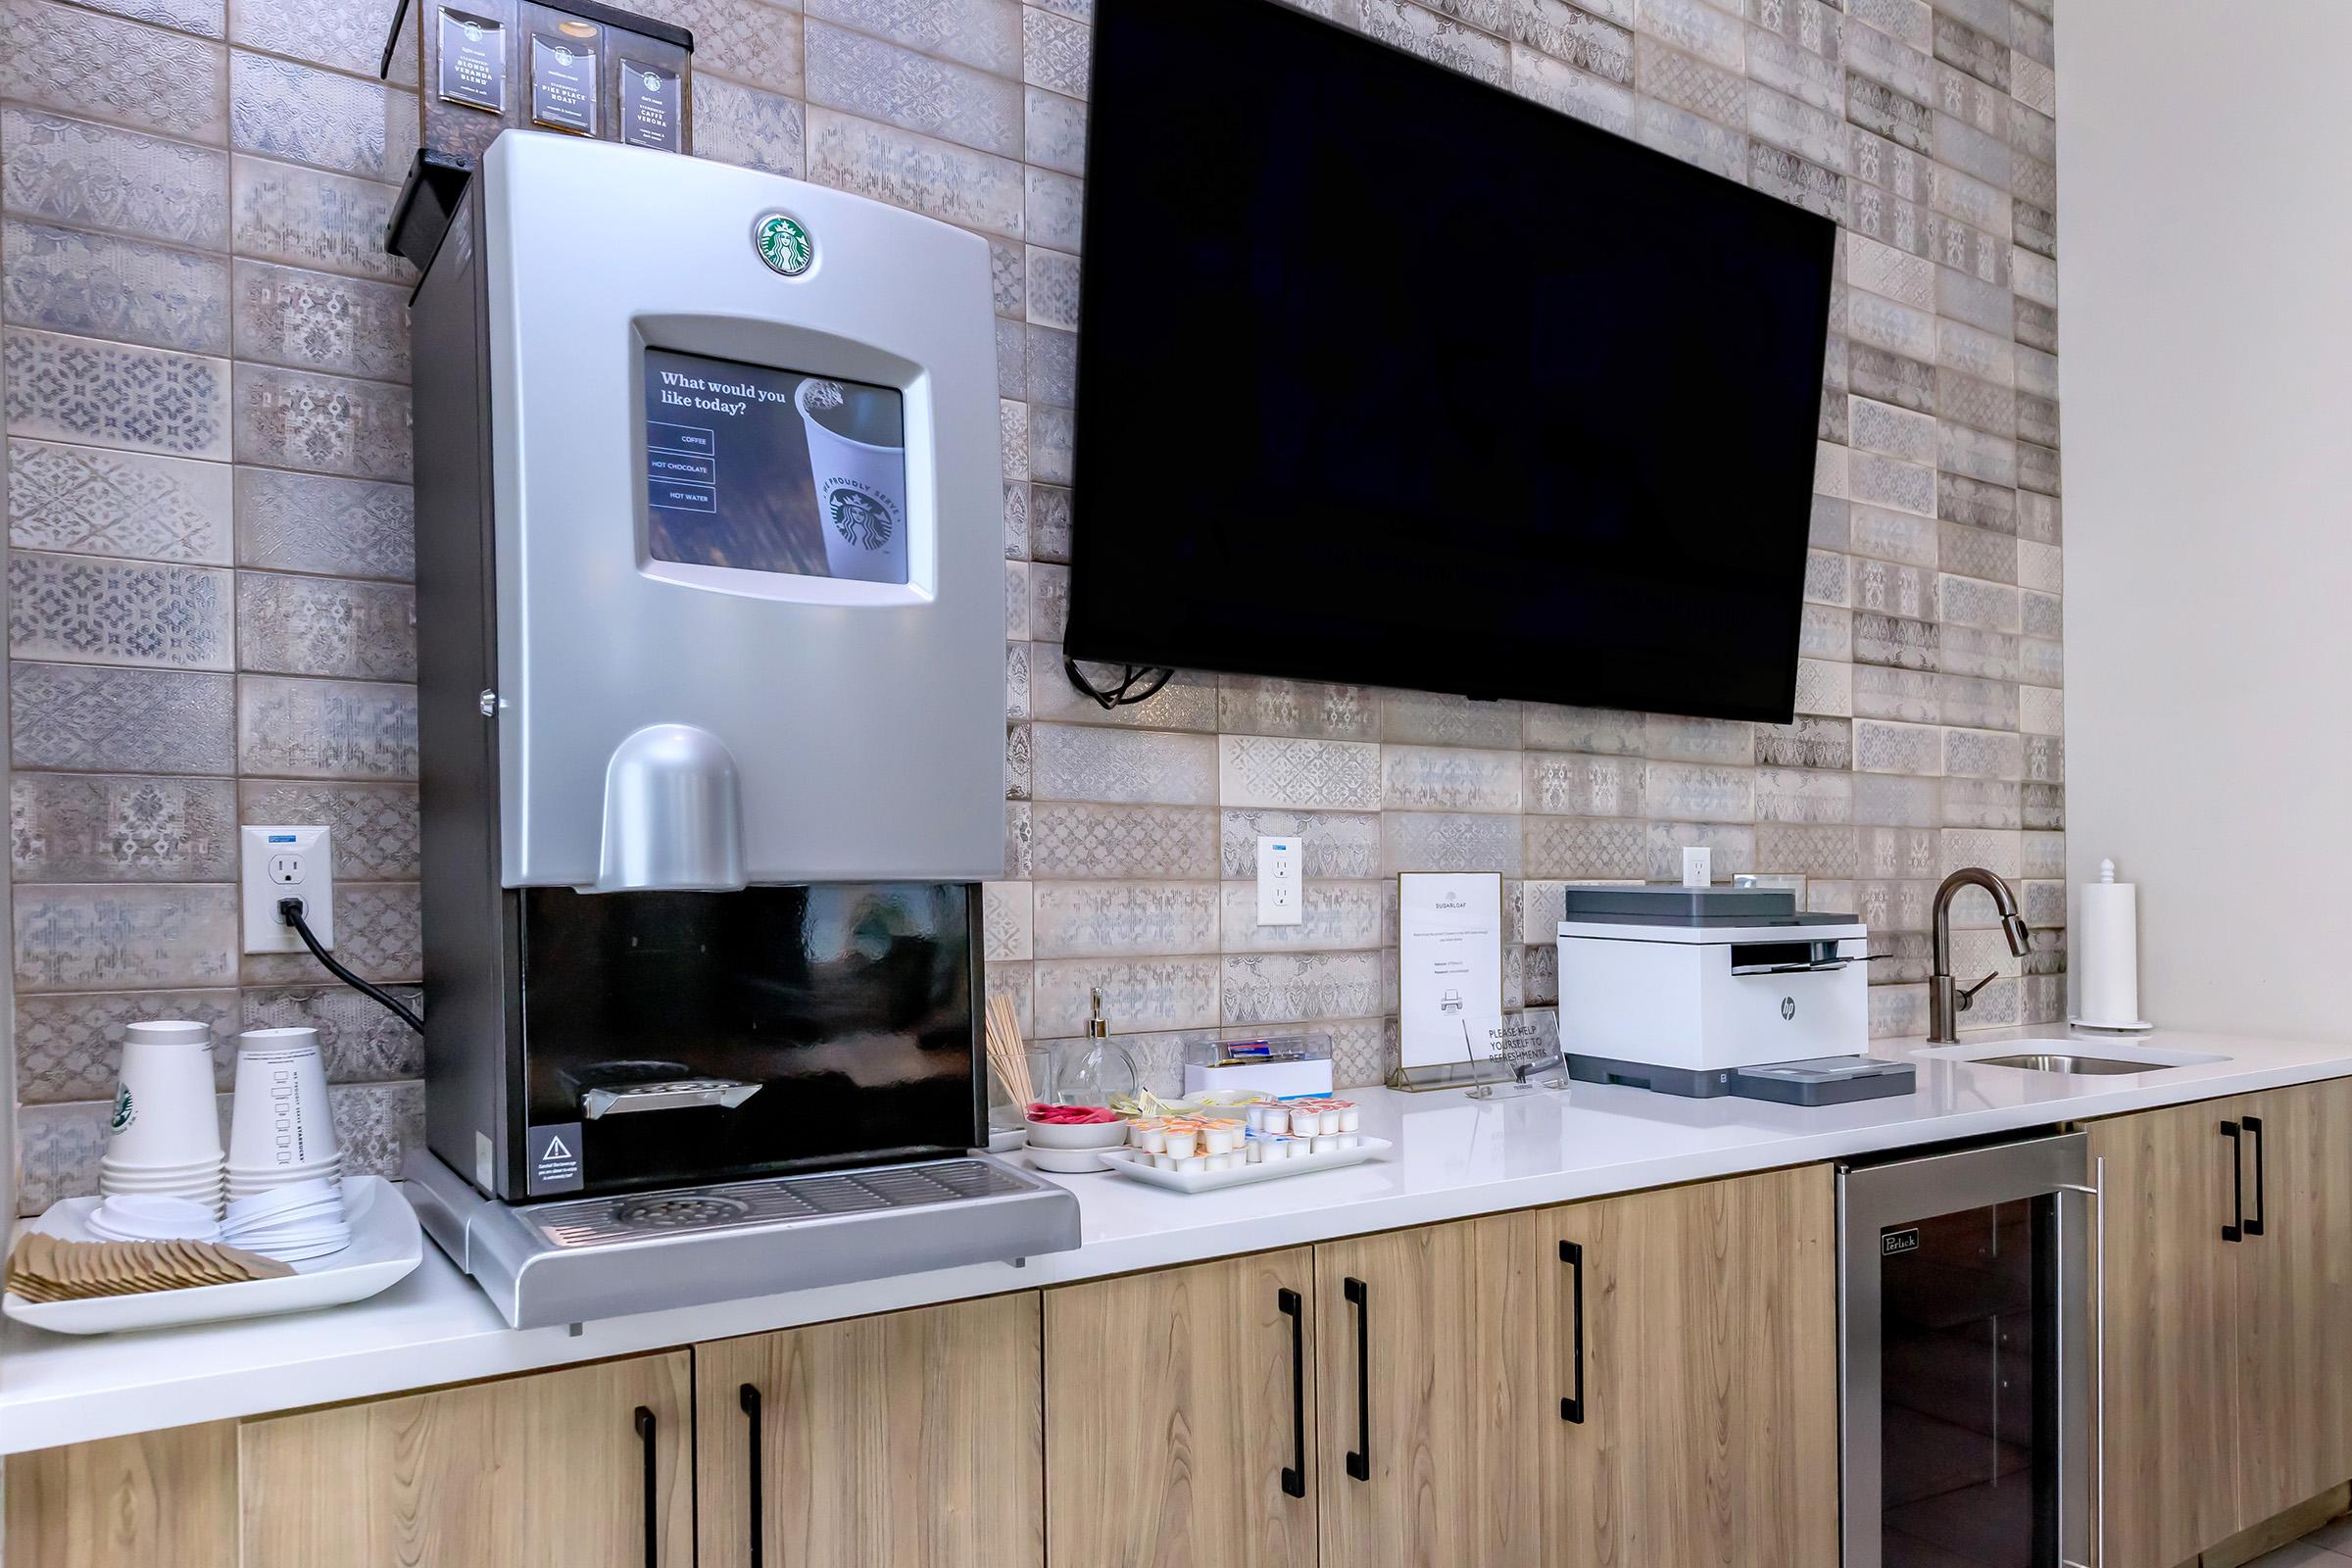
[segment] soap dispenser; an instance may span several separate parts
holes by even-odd
[[[1114,1097],[1133,1097],[1140,1086],[1134,1061],[1128,1051],[1111,1041],[1108,1021],[1102,1013],[1102,992],[1098,986],[1091,991],[1091,1013],[1087,1026],[1087,1044],[1082,1054],[1061,1081],[1059,1099],[1068,1103],[1087,1105],[1109,1105]]]

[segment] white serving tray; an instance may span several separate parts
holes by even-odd
[[[1131,1146],[1100,1152],[1111,1170],[1129,1179],[1186,1194],[1201,1193],[1351,1166],[1387,1153],[1394,1147],[1389,1141],[1364,1135],[1356,1146],[1266,1163],[1245,1164],[1219,1171],[1180,1172],[1153,1167],[1143,1150]]]
[[[362,1300],[391,1287],[417,1267],[422,1255],[421,1232],[408,1201],[391,1184],[375,1176],[345,1177],[346,1216],[352,1227],[352,1243],[342,1251],[290,1265],[297,1271],[290,1277],[37,1304],[12,1293],[0,1298],[0,1311],[12,1319],[58,1334],[88,1335],[282,1313]],[[93,1197],[62,1200],[24,1228],[64,1240],[98,1241],[84,1221],[103,1200]]]

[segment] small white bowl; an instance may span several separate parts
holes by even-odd
[[[1117,1147],[1125,1143],[1128,1136],[1128,1123],[1122,1118],[1102,1123],[1079,1125],[1045,1123],[1027,1119],[1026,1139],[1030,1148],[1062,1151],[1095,1150]]]
[[[1080,1174],[1106,1171],[1110,1166],[1099,1151],[1084,1149],[1056,1149],[1031,1145],[1026,1152],[1030,1162],[1038,1170],[1060,1174]]]

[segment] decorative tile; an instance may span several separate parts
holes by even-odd
[[[1212,879],[1219,874],[1219,828],[1217,812],[1211,808],[1150,805],[1128,806],[1040,801],[1031,806],[1033,874],[1040,878]]]
[[[1646,826],[1642,822],[1531,815],[1524,818],[1524,857],[1520,863],[1527,875],[1573,880],[1639,878],[1647,876],[1648,853]],[[1437,869],[1482,868],[1475,865],[1431,867]]]
[[[1047,326],[1073,330],[1079,325],[1080,272],[1078,257],[1034,246],[1027,248],[1029,266],[1027,296],[1030,321]],[[1074,340],[1070,340],[1069,349],[1074,354]],[[1074,377],[1074,364],[1068,373]]]
[[[1680,51],[1649,35],[1636,39],[1636,76],[1638,88],[1645,96],[1740,131],[1747,128],[1747,82],[1740,75]]]
[[[1626,85],[1575,68],[1524,44],[1512,44],[1510,51],[1510,87],[1514,91],[1556,112],[1621,135],[1631,134],[1634,122],[1635,97]]]
[[[12,213],[159,241],[220,250],[227,245],[227,157],[222,151],[12,104],[0,110],[0,144],[7,152],[0,169],[0,204]]]
[[[228,40],[240,46],[287,56],[360,75],[373,76],[377,73],[384,39],[384,19],[368,8],[350,5],[344,0],[229,0]],[[393,79],[413,83],[416,70],[412,49],[404,45],[394,64]],[[413,22],[403,34],[413,31]]]
[[[420,889],[415,883],[337,883],[333,897],[336,939],[333,951],[339,960],[373,982],[416,982],[421,976]],[[247,955],[242,959],[242,978],[247,985],[339,984],[308,952],[292,954]]]
[[[414,577],[414,523],[412,492],[408,486],[265,468],[240,467],[235,470],[236,558],[239,565],[406,581]]]
[[[155,347],[217,355],[227,352],[227,265],[220,258],[123,238],[12,219],[0,225],[0,305],[11,322],[58,331],[115,338]]]
[[[1040,9],[1026,8],[1023,13],[1023,80],[1032,86],[1046,88],[1078,100],[1087,99],[1092,50],[1092,27],[1083,23]]]
[[[1255,878],[1259,837],[1294,837],[1301,841],[1302,874],[1311,885],[1329,879],[1364,879],[1378,876],[1382,869],[1381,819],[1376,814],[1229,808],[1220,814],[1220,873],[1227,878]]]
[[[238,461],[369,478],[406,481],[411,474],[411,402],[407,387],[310,372],[240,364],[235,368],[235,447]]]
[[[935,56],[1008,76],[1018,74],[1022,61],[1023,35],[1019,0],[803,0],[808,17],[841,23]]]
[[[1024,93],[1024,157],[1027,162],[1074,175],[1083,175],[1086,155],[1088,119],[1086,104],[1031,86]]]
[[[1226,806],[1372,810],[1382,805],[1381,748],[1371,744],[1325,740],[1226,736],[1217,740],[1218,799]]]
[[[2027,685],[2020,687],[2020,726],[2027,734],[2057,735],[2064,730],[2064,692],[2043,687]]]
[[[1040,407],[1033,412],[1030,456],[1033,476],[1044,483],[1066,485],[1074,478],[1074,416],[1068,409]]]
[[[406,175],[417,141],[418,114],[416,96],[404,89],[233,49],[229,61],[229,141],[233,149],[396,183]]]
[[[1042,641],[1034,645],[1037,674],[1032,696],[1035,717],[1042,721],[1137,728],[1208,732],[1217,728],[1218,687],[1216,677],[1200,671],[1177,670],[1154,695],[1139,703],[1125,703],[1108,710],[1071,684],[1066,675],[1062,646]],[[1116,685],[1121,677],[1121,666],[1080,662],[1080,672],[1099,689]]]
[[[394,585],[247,571],[239,574],[237,588],[237,639],[239,668],[282,674],[322,675],[384,680],[416,679],[415,603],[411,589]]]
[[[1223,960],[1223,1021],[1228,1025],[1307,1022],[1380,1014],[1393,1008],[1393,970],[1378,952],[1231,956]]]
[[[204,459],[225,458],[228,447],[228,365],[222,360],[11,327],[5,341],[5,422],[11,434]]]
[[[1755,829],[1755,864],[1761,871],[1837,879],[1854,877],[1858,866],[1855,829],[1845,825],[1768,823]]]
[[[881,39],[810,20],[806,25],[806,97],[809,101],[1008,157],[1019,157],[1022,149],[1023,108],[1020,86],[998,75],[915,53]]]
[[[1646,793],[1647,765],[1632,758],[1529,752],[1522,757],[1523,809],[1549,814],[1609,817],[1638,817],[1648,809]]]
[[[1513,702],[1480,701],[1446,694],[1392,691],[1381,694],[1381,738],[1389,742],[1459,747],[1517,748],[1521,743],[1521,705]]]
[[[1651,761],[1644,765],[1644,796],[1649,813],[1657,817],[1715,822],[1752,820],[1754,813],[1754,777],[1750,768]]]
[[[14,658],[121,665],[222,669],[231,668],[229,572],[220,568],[128,562],[90,557],[16,552],[9,561],[9,648]]]
[[[2013,829],[2023,825],[2022,786],[2014,781],[1987,777],[1948,777],[1942,781],[1942,814],[1945,825],[1959,827]]]
[[[1356,0],[1358,12],[1355,22],[1365,34],[1382,42],[1496,86],[1507,85],[1510,74],[1510,50],[1502,40],[1405,0]]]
[[[1758,765],[1849,769],[1853,766],[1853,726],[1844,718],[1801,716],[1788,725],[1756,725],[1754,759]],[[1717,819],[1738,819],[1736,814]]]
[[[1067,409],[1075,403],[1077,340],[1073,333],[1032,324],[1026,332],[1025,386],[1032,405]],[[1033,279],[1031,298],[1033,311],[1038,303]],[[1032,255],[1045,254],[1032,248]]]
[[[403,381],[410,375],[408,295],[403,287],[240,259],[235,265],[234,318],[237,356],[295,368]]]
[[[1713,873],[1720,879],[1755,871],[1755,828],[1751,825],[1653,822],[1645,826],[1646,869],[1642,874],[1653,880],[1680,880],[1683,849],[1701,847],[1711,850]]]
[[[234,1036],[240,1027],[238,992],[224,989],[114,993],[63,993],[20,998],[15,1008],[15,1040],[18,1094],[26,1105],[112,1099],[118,1079],[122,1031],[128,1022],[169,1018],[204,1021],[215,1029],[216,1082],[225,1092],[233,1083]]]
[[[18,1115],[16,1152],[21,1178],[16,1197],[20,1214],[35,1216],[62,1199],[94,1195],[98,1189],[99,1164],[105,1151],[111,1099],[60,1104],[25,1104]]]
[[[1753,726],[1747,722],[1671,715],[1647,714],[1644,725],[1643,755],[1652,760],[1744,764],[1752,760]]]
[[[130,126],[217,143],[224,133],[225,61],[219,45],[45,0],[7,0],[0,4],[0,97],[70,113],[87,113]]]
[[[1029,559],[1034,554],[1030,530],[1030,486],[1024,483],[1006,483],[1003,485],[1004,507],[1003,512],[1006,559],[1011,560]],[[998,326],[1017,325],[1000,320]]]
[[[332,828],[333,871],[338,880],[416,880],[421,873],[419,802],[416,786],[404,784],[332,784],[248,778],[238,786],[237,817],[241,823],[259,825],[325,824]]]
[[[987,963],[984,973],[985,992],[991,998],[1004,996],[1013,1006],[1019,1027],[1025,1039],[1038,1039],[1035,1021],[1035,988],[1034,965],[1027,961],[1008,961]]]
[[[1033,872],[1033,826],[1030,804],[1024,801],[1007,801],[1005,808],[1004,858],[1003,875],[1007,880],[1026,880]]]
[[[1024,247],[1004,239],[990,239],[993,309],[998,316],[1018,318],[1025,317],[1026,261]]]
[[[273,987],[245,990],[241,1000],[242,1028],[307,1027],[317,1029],[329,1084],[366,1083],[413,1079],[424,1072],[423,1039],[373,1000],[338,983],[323,987]],[[419,1013],[423,1010],[423,992],[413,986],[389,986],[390,992]]]
[[[1226,953],[1376,949],[1395,940],[1389,911],[1395,889],[1393,883],[1374,881],[1327,881],[1310,879],[1302,890],[1299,924],[1263,926],[1257,924],[1256,882],[1239,880],[1222,883],[1221,942]]]
[[[10,666],[12,758],[18,767],[225,774],[234,764],[234,679],[226,675],[17,662]]]
[[[1865,826],[1857,829],[1858,876],[1873,880],[1939,880],[1944,873],[1939,867],[1939,835],[1936,830],[1904,827]]]
[[[1081,250],[1084,184],[1081,178],[1032,167],[1024,172],[1024,220],[1027,235],[1037,244],[1071,253]]]
[[[1853,821],[1854,776],[1849,772],[1770,767],[1758,769],[1755,775],[1755,816],[1759,823],[1799,824],[1839,824]]]
[[[1024,643],[1006,643],[1004,664],[1005,686],[1005,714],[1008,720],[1022,720],[1031,717],[1030,667],[1031,645]]]
[[[1033,937],[1031,887],[1026,881],[990,882],[983,886],[983,939],[984,958],[991,962],[1027,960],[1032,956]]]
[[[1032,739],[1031,728],[1027,725],[1009,725],[1007,731],[1005,758],[1005,786],[1007,800],[1026,800],[1031,797],[1033,780]]]
[[[390,1084],[359,1084],[330,1087],[329,1099],[339,1143],[344,1152],[344,1173],[398,1178],[408,1149],[424,1147],[424,1091],[421,1082]]]
[[[382,239],[397,191],[395,186],[240,155],[231,158],[231,205],[234,245],[238,256],[397,281],[413,280],[414,270],[406,261],[383,252]]]
[[[1016,239],[1028,232],[1022,167],[1015,162],[828,109],[813,106],[808,111],[808,177],[815,182],[889,203],[969,228]]]
[[[1388,808],[1415,810],[1518,811],[1521,804],[1521,755],[1515,752],[1384,745],[1380,750],[1382,788],[1378,804]],[[1350,804],[1319,801],[1302,804]],[[1266,804],[1239,799],[1238,804]]]
[[[1379,697],[1367,688],[1281,678],[1226,675],[1219,678],[1218,728],[1224,731],[1348,740],[1375,740],[1381,734],[1382,710]]]
[[[9,441],[7,448],[7,510],[10,543],[17,549],[197,564],[227,564],[230,544],[230,475],[220,464],[40,441]]]
[[[696,156],[799,178],[806,168],[806,115],[802,101],[697,72],[692,86]]]
[[[1735,71],[1743,70],[1745,62],[1745,32],[1737,15],[1729,16],[1695,0],[1637,0],[1635,24],[1640,31],[1661,39],[1716,65]]]
[[[1381,816],[1383,840],[1383,872],[1468,870],[1493,871],[1514,877],[1520,874],[1524,854],[1522,822],[1537,820],[1509,814],[1386,811]]]
[[[417,769],[416,699],[414,687],[251,675],[237,681],[238,771],[253,774],[342,779],[414,780]]]
[[[1645,97],[1637,99],[1634,135],[1646,146],[1741,183],[1746,182],[1749,148],[1746,136],[1673,106]]]
[[[12,872],[19,881],[195,881],[234,878],[238,856],[234,787],[229,780],[150,776],[18,773],[10,782]]]
[[[707,70],[783,94],[798,95],[803,85],[802,24],[791,14],[797,7],[766,4],[759,0],[665,0],[661,17],[693,32],[694,64],[697,75]]]
[[[1029,410],[1026,403],[1004,399],[1000,401],[1001,450],[1004,479],[1008,482],[1027,480],[1030,476],[1030,444]]]
[[[1855,767],[1864,772],[1888,772],[1927,776],[1940,775],[1942,768],[1942,731],[1935,727],[1859,719],[1854,724]]]
[[[19,991],[115,991],[175,987],[214,987],[234,983],[239,933],[235,890],[230,884],[66,885],[20,883],[14,898],[15,974]]]
[[[1220,884],[1193,882],[1033,882],[1034,953],[1038,958],[1060,958],[1200,954],[1218,949],[1220,919]]]
[[[1102,1010],[1115,1035],[1154,1030],[1207,1027],[1219,1022],[1221,959],[1211,956],[1168,958],[1042,960],[1035,964],[1035,1021],[1028,1031],[1037,1037],[1080,1034],[1091,1011],[1091,993],[1099,988],[1102,994]]]
[[[1968,626],[2012,633],[2020,629],[2021,605],[2019,591],[2012,586],[1944,573],[1938,576],[1939,616],[1946,625]]]
[[[1210,737],[1145,731],[1126,731],[1040,723],[1033,729],[1034,790],[1039,800],[1084,800],[1119,804],[1149,803],[1204,806],[1216,802],[1215,743]]]

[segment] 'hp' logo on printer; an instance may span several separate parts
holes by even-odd
[[[1796,1004],[1793,997],[1784,997],[1780,1006],[1781,1016],[1786,1020],[1793,1020],[1796,1010]]]

